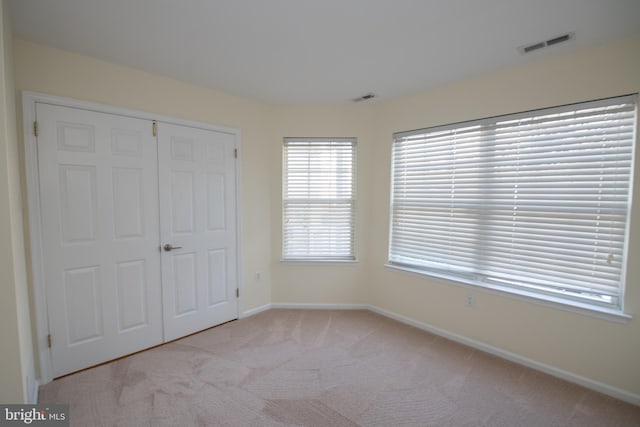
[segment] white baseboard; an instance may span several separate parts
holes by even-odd
[[[366,304],[319,304],[297,303],[271,303],[272,308],[277,309],[308,309],[331,310],[366,310],[370,309],[370,306]]]
[[[266,305],[259,306],[245,311],[241,313],[240,318],[244,318],[249,317],[268,310],[272,308],[272,304],[264,304]]]
[[[322,304],[290,303],[272,303],[269,308],[294,309],[314,309],[345,310],[366,309],[386,317],[437,335],[519,364],[550,375],[635,405],[640,407],[640,395],[597,381],[558,368],[488,344],[430,325],[373,305],[365,304]],[[265,308],[259,311],[269,309]]]

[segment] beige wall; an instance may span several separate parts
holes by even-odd
[[[269,106],[124,67],[19,40],[15,42],[16,89],[29,90],[239,128],[242,132],[243,228],[243,311],[270,303],[312,303],[371,304],[517,354],[640,395],[640,338],[640,323],[637,318],[623,324],[577,314],[385,268],[388,234],[390,145],[392,132],[640,91],[640,38],[488,75],[424,93],[383,102],[336,107],[277,107]],[[357,264],[281,263],[281,186],[282,138],[289,136],[342,136],[358,138],[357,209]],[[631,265],[628,282],[627,311],[640,317],[640,265]],[[634,209],[630,259],[640,257],[640,209]],[[470,291],[477,298],[474,308],[465,308],[464,297]],[[0,201],[9,196],[0,194]]]
[[[0,263],[0,340],[1,344],[0,359],[0,403],[27,403],[32,395],[35,376],[31,340],[31,332],[25,262],[19,166],[14,80],[13,72],[12,33],[5,0],[0,2],[0,22],[2,22],[2,32],[0,36],[0,201]]]
[[[340,107],[287,107],[275,108],[274,128],[276,137],[273,141],[273,153],[271,158],[274,168],[272,195],[272,224],[273,303],[338,304],[360,304],[369,302],[369,290],[363,278],[366,273],[366,265],[369,249],[369,217],[367,209],[371,191],[368,178],[369,175],[374,137],[372,130],[373,108],[359,105]],[[356,232],[355,245],[357,262],[353,263],[335,263],[281,262],[282,246],[282,146],[284,137],[357,137],[356,162]]]
[[[629,322],[620,323],[589,317],[478,290],[383,267],[387,259],[391,136],[395,132],[533,109],[632,93],[640,91],[640,38],[535,63],[385,103],[376,108],[375,131],[375,155],[371,168],[377,171],[371,175],[373,192],[371,206],[372,256],[368,264],[375,280],[371,281],[374,304],[386,309],[434,326],[603,383],[640,395],[640,264],[640,173],[636,173],[634,197],[636,204],[632,217],[630,259],[625,302],[626,311],[635,317]],[[468,292],[475,296],[475,307],[465,307],[465,296]],[[640,170],[636,155],[636,171]]]

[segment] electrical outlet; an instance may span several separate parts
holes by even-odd
[[[256,271],[255,276],[256,281],[260,281],[261,279],[261,272],[257,272]]]
[[[474,297],[471,295],[467,295],[466,298],[466,306],[470,307],[474,305]]]

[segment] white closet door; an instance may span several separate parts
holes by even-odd
[[[152,134],[150,121],[38,103],[36,109],[39,127],[38,154],[46,295],[51,335],[53,373],[56,377],[161,343],[163,338],[162,325],[158,223],[157,144]]]
[[[160,205],[160,231],[162,250],[162,273],[165,340],[170,340],[237,318],[238,310],[236,291],[236,228],[235,139],[234,135],[219,132],[163,123],[158,123]]]

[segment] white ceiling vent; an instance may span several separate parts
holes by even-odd
[[[518,47],[518,51],[522,54],[526,54],[551,46],[572,40],[575,36],[574,32],[564,34],[544,41],[538,42],[523,46]]]

